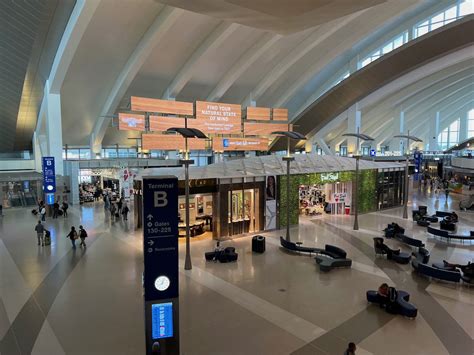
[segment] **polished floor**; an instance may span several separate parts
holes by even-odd
[[[321,273],[311,257],[283,252],[279,246],[280,231],[264,233],[267,238],[266,253],[253,255],[249,236],[223,243],[234,246],[239,254],[239,262],[230,264],[205,263],[203,254],[215,246],[211,239],[192,242],[193,270],[183,271],[184,244],[180,242],[180,310],[181,354],[199,354],[342,354],[349,340],[358,345],[357,354],[474,354],[474,288],[430,281],[413,273],[410,265],[400,265],[374,256],[372,238],[380,235],[386,224],[395,221],[407,229],[407,233],[425,241],[433,262],[444,259],[461,264],[474,259],[474,244],[447,244],[429,237],[425,230],[402,218],[402,208],[397,208],[359,216],[360,231],[352,231],[353,220],[351,216],[302,218],[298,227],[292,228],[292,238],[310,245],[336,244],[346,250],[353,261],[353,268]],[[34,231],[36,219],[27,209],[6,210],[0,220],[0,350],[1,355],[20,354],[144,354],[143,303],[141,284],[143,265],[140,233],[133,230],[131,222],[111,222],[98,203],[81,207],[71,207],[69,218],[48,219],[46,225],[52,232],[52,246],[38,248]],[[376,289],[383,281],[408,291],[419,310],[419,316],[414,320],[388,314],[377,307],[366,303],[365,290]],[[458,196],[450,196],[446,204],[445,197],[416,191],[410,204],[427,204],[431,213],[437,210],[457,210]],[[71,225],[83,224],[89,233],[87,249],[72,250],[66,235]],[[474,230],[474,213],[460,212],[459,231]],[[390,240],[389,244],[409,251],[407,247]]]

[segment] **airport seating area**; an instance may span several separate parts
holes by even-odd
[[[399,314],[409,318],[415,318],[417,315],[417,307],[409,302],[410,296],[408,292],[399,290],[397,292],[397,297],[395,302],[396,306],[394,310]],[[371,303],[381,304],[380,299],[376,291],[370,290],[366,292],[367,301]]]
[[[388,260],[393,260],[400,264],[408,264],[411,259],[411,254],[405,252],[401,252],[400,249],[396,250],[391,248],[384,243],[384,239],[380,237],[373,238],[374,242],[374,249],[376,255],[381,255],[385,256],[386,254]]]

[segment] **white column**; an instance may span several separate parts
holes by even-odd
[[[46,83],[46,89],[45,95],[47,95],[46,129],[47,146],[48,150],[48,155],[55,158],[55,170],[57,175],[63,175],[63,163],[62,152],[63,148],[62,139],[61,105],[60,94],[51,94],[49,88],[49,79]]]
[[[439,149],[438,143],[438,139],[440,122],[440,111],[436,112],[435,116],[431,121],[430,119],[429,136],[429,149],[430,151],[434,151]]]
[[[467,139],[467,135],[468,117],[468,111],[464,111],[460,116],[460,125],[459,130],[460,128],[459,135],[459,142],[461,142]]]
[[[32,142],[33,152],[33,156],[35,163],[35,171],[39,172],[40,174],[42,171],[42,158],[41,149],[40,145],[39,138],[36,132],[34,132],[33,135]]]
[[[347,129],[348,133],[361,133],[361,113],[358,103],[355,104],[348,109],[348,127]],[[357,139],[353,137],[347,137],[347,146],[348,154],[355,154],[359,152],[360,148],[361,141],[359,141],[359,147],[357,147]]]
[[[333,147],[333,150],[332,152],[331,150],[326,143],[323,138],[319,137],[315,137],[315,143],[317,143],[320,148],[321,148],[325,155],[334,155],[333,151],[335,152],[335,147]]]
[[[393,132],[393,136],[398,135],[404,134],[405,126],[404,111],[400,111],[399,116],[399,120],[394,120]],[[390,143],[389,148],[392,151],[399,151],[403,156],[405,149],[405,139],[396,138],[392,138]]]

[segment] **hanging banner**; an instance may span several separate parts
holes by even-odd
[[[185,118],[170,117],[150,115],[149,118],[149,127],[150,131],[160,132],[164,132],[168,129],[173,127],[180,128],[185,127]],[[196,121],[193,119],[188,119],[188,125],[192,121]],[[191,127],[191,125],[188,126]]]
[[[162,134],[142,134],[142,149],[147,150],[185,150],[185,140],[182,136],[178,135],[170,134],[166,135]],[[188,150],[206,150],[206,139],[188,138]]]
[[[241,106],[234,104],[218,103],[212,102],[196,101],[196,122],[193,122],[192,127],[199,129],[205,133],[210,134],[241,134]]]
[[[189,102],[183,102],[177,101],[148,98],[132,96],[131,99],[131,111],[137,111],[152,112],[168,114],[172,114],[188,116],[193,116],[194,112],[193,103]]]
[[[272,132],[279,131],[288,131],[288,124],[284,123],[262,123],[248,122],[244,122],[244,135],[254,135],[259,136],[257,135],[269,136]],[[291,126],[290,129],[291,131]]]
[[[274,108],[272,111],[272,119],[275,121],[288,121],[288,109],[282,108]]]
[[[124,113],[119,113],[119,117],[118,115],[119,121],[119,130],[145,131],[145,115],[140,114]]]
[[[270,108],[260,107],[247,107],[246,110],[246,119],[249,120],[270,120],[271,116],[271,110]]]
[[[219,151],[217,152],[228,151],[267,151],[269,147],[269,140],[266,138],[228,138],[215,137],[213,140],[213,151]]]

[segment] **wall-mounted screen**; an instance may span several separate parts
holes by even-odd
[[[211,102],[196,101],[196,120],[191,127],[199,129],[205,133],[212,134],[239,134],[242,132],[241,123],[241,105],[221,103]]]
[[[270,108],[260,107],[247,107],[246,110],[246,119],[249,120],[270,120],[271,116],[271,110]]]
[[[231,138],[213,137],[213,150],[216,151],[267,151],[269,146],[269,140],[266,138]]]

